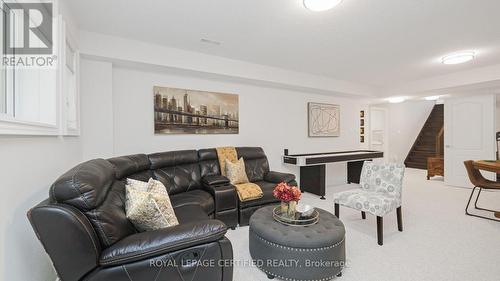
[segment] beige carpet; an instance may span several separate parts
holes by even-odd
[[[376,240],[376,226],[375,217],[367,215],[367,220],[362,220],[360,213],[346,208],[340,208],[340,216],[346,227],[346,254],[349,266],[344,270],[342,277],[336,279],[343,281],[400,281],[404,280],[427,281],[456,281],[460,280],[475,281],[500,281],[500,223],[467,216],[463,212],[471,190],[467,189],[445,186],[439,178],[427,182],[424,170],[407,169],[403,193],[403,214],[404,232],[398,232],[395,213],[384,218],[384,246],[378,246]],[[240,227],[233,231],[229,231],[227,235],[233,245],[235,261],[234,281],[263,281],[268,280],[265,274],[251,266],[248,248],[248,227]],[[303,197],[303,202],[325,209],[333,213],[332,193],[353,188],[354,186],[345,185],[327,188],[327,200],[321,200],[317,197],[306,193]],[[500,209],[500,192],[495,192],[483,193],[479,203],[489,208]]]

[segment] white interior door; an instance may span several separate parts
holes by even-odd
[[[444,155],[445,159],[445,182],[447,185],[471,187],[463,162],[467,160],[495,159],[495,113],[496,97],[493,95],[477,96],[453,98],[445,101],[444,137],[445,151]]]

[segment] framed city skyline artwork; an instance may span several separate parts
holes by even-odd
[[[239,134],[239,96],[235,94],[222,93],[194,90],[166,87],[154,86],[154,126],[155,134]]]
[[[308,137],[336,137],[340,136],[340,105],[330,104],[308,102]]]

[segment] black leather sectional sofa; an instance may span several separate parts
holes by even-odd
[[[246,226],[252,213],[260,207],[278,202],[272,195],[273,186],[282,181],[296,184],[294,175],[270,171],[266,156],[261,148],[253,147],[237,147],[238,157],[244,157],[249,180],[258,184],[263,189],[264,198],[240,204],[234,187],[221,175],[216,150],[210,149],[164,152],[147,155],[143,154],[118,157],[110,159],[96,159],[80,164],[64,174],[51,186],[49,198],[28,211],[28,217],[37,235],[51,259],[58,274],[62,281],[80,280],[97,281],[105,280],[122,281],[151,280],[165,281],[182,280],[216,280],[227,281],[232,280],[232,245],[225,236],[228,227],[233,228],[238,224]],[[127,219],[125,213],[125,178],[131,178],[146,181],[152,177],[164,183],[167,188],[179,222],[178,226],[150,232],[138,232]]]

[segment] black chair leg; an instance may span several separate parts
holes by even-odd
[[[335,203],[334,206],[335,215],[338,219],[339,217],[339,204]]]
[[[486,209],[487,208],[478,207],[478,200],[480,196],[483,189],[479,187],[479,192],[474,204],[475,209],[486,211],[493,212],[498,212],[498,210]]]
[[[478,200],[481,194],[482,190],[483,189],[479,187],[479,191],[474,203],[474,206],[476,209],[483,210],[477,206]]]
[[[362,219],[366,219],[366,213],[363,211],[361,211]]]
[[[382,246],[383,244],[383,217],[377,216],[377,233],[378,245]]]
[[[403,230],[402,213],[401,206],[396,209],[397,217],[398,229],[401,233]]]
[[[475,186],[472,190],[465,210],[466,215],[476,217],[494,221],[499,222],[500,222],[500,220],[488,217],[478,215],[470,213],[469,212],[468,210],[474,194],[476,188],[479,188],[479,191],[477,196],[475,200],[475,207],[476,209],[490,212],[496,212],[496,211],[477,207],[477,202],[481,193],[482,188],[478,187]]]

